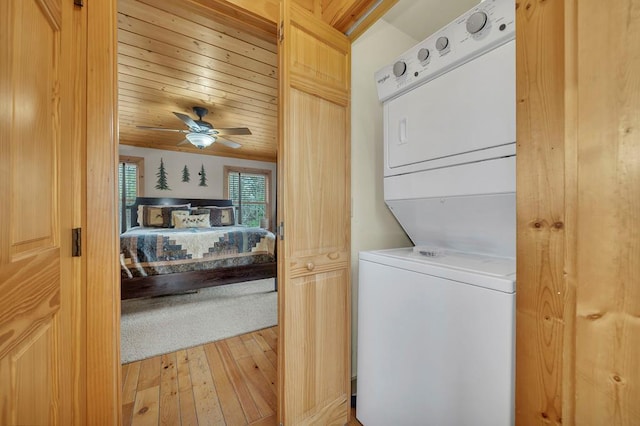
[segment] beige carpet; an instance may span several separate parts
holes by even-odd
[[[122,363],[127,363],[225,338],[276,325],[277,321],[277,294],[274,290],[274,279],[259,280],[203,289],[191,294],[122,301],[121,324],[121,353]]]

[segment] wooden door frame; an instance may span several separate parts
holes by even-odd
[[[86,419],[80,419],[78,424],[94,423],[99,418],[101,424],[121,424],[120,324],[120,294],[118,262],[117,195],[117,164],[119,159],[117,148],[117,0],[102,0],[85,3],[87,10],[87,48],[86,151],[86,206],[85,210],[83,252],[86,289],[85,309],[86,374]]]
[[[77,424],[85,424],[98,419],[104,424],[121,424],[120,304],[120,295],[118,257],[117,166],[119,159],[117,139],[118,132],[117,59],[117,0],[104,0],[87,3],[87,48],[86,147],[85,169],[86,189],[83,223],[85,237],[83,242],[85,297],[86,387],[86,419],[77,419]],[[235,5],[236,1],[216,0],[221,4],[232,6],[239,12],[248,5],[254,5],[258,2],[251,2]],[[256,16],[272,23],[273,16],[260,15],[261,10],[243,10],[254,21]],[[273,8],[268,8],[269,13],[273,13]]]

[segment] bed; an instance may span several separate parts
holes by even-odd
[[[235,213],[231,200],[138,197],[135,204],[128,209],[133,227],[120,235],[121,300],[136,298],[175,294],[213,286],[224,285],[260,279],[276,277],[275,235],[265,229],[248,227],[235,224]]]

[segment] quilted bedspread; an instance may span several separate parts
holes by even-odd
[[[151,228],[135,227],[120,235],[121,252],[120,257],[122,278],[142,277],[152,275],[240,266],[249,264],[274,262],[275,235],[265,229],[235,226],[178,229],[172,228]]]

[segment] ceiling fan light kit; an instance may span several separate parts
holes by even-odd
[[[199,149],[203,149],[210,146],[217,141],[226,146],[233,148],[238,148],[242,145],[231,140],[219,139],[218,136],[223,135],[251,135],[251,131],[247,127],[239,128],[222,128],[216,129],[209,123],[203,121],[203,118],[208,112],[207,108],[195,106],[193,109],[194,113],[198,116],[198,120],[194,120],[187,115],[177,112],[173,114],[188,126],[189,130],[171,129],[158,127],[140,126],[136,127],[149,130],[155,130],[177,132],[185,134],[186,140],[177,145],[187,142],[187,141]]]
[[[210,135],[199,133],[187,133],[186,138],[191,144],[200,149],[203,149],[211,145],[216,141],[216,137]]]

